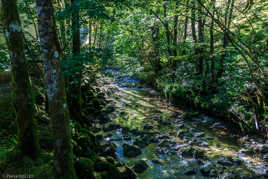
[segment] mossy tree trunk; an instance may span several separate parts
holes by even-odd
[[[49,114],[51,118],[54,137],[55,138],[54,149],[54,167],[56,174],[56,179],[73,179],[77,178],[74,170],[73,163],[73,155],[70,138],[71,139],[70,131],[69,118],[69,113],[68,108],[66,103],[66,99],[64,89],[64,81],[62,77],[61,72],[60,64],[62,57],[62,50],[61,50],[56,30],[56,26],[53,14],[53,10],[52,1],[48,0],[36,0],[40,39],[41,53],[41,57],[43,61],[44,65],[45,80],[46,84],[49,107]]]
[[[36,124],[34,120],[35,112],[35,106],[32,94],[31,82],[29,77],[29,73],[27,70],[27,64],[24,51],[25,50],[24,43],[24,39],[23,34],[16,3],[16,0],[2,0],[2,20],[4,31],[5,36],[9,52],[11,63],[11,68],[12,76],[14,101],[13,101],[16,113],[16,118],[18,129],[18,136],[19,140],[18,145],[18,149],[25,155],[32,157],[36,157],[39,152],[39,146],[36,133]]]

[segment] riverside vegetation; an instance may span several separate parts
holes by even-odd
[[[268,2],[259,0],[104,0],[23,0],[1,0],[0,16],[0,178],[19,177],[69,179],[130,179],[138,178],[142,179],[239,178],[268,178],[268,102]]]

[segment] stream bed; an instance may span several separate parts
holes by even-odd
[[[107,108],[111,110],[105,114],[103,118],[108,120],[100,124],[95,125],[103,130],[97,132],[97,134],[102,133],[103,137],[100,141],[112,143],[116,149],[116,156],[120,161],[128,164],[138,175],[139,179],[192,179],[215,178],[268,178],[267,172],[268,166],[268,145],[264,139],[260,139],[252,136],[242,136],[231,133],[228,126],[221,121],[198,112],[173,106],[162,98],[160,94],[153,89],[145,87],[137,81],[121,71],[109,69],[103,73],[99,84],[105,92],[108,103]]]

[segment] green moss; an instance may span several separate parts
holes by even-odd
[[[94,172],[94,163],[91,159],[82,157],[77,161],[75,163],[75,168],[77,175],[79,179],[95,179]]]
[[[79,133],[78,133],[73,136],[73,140],[72,140],[74,147],[73,146],[74,154],[78,157],[84,157],[91,158],[91,159],[95,158],[98,146],[99,146],[99,144],[96,138],[96,136],[89,131],[85,129],[81,129]]]
[[[11,81],[11,73],[9,72],[0,72],[0,84],[4,84],[12,82]]]
[[[8,151],[2,155],[2,158],[0,158],[0,169],[2,176],[9,175],[17,175],[24,174],[30,176],[34,177],[32,178],[46,179],[54,175],[53,172],[51,165],[52,167],[52,155],[49,153],[45,153],[41,154],[39,159],[37,160],[33,160],[27,156],[23,156],[21,152],[19,150],[15,149],[14,150]]]
[[[98,161],[97,160],[94,166],[94,168],[96,172],[100,172],[101,174],[101,178],[103,179],[120,178],[120,174],[119,170],[115,167],[115,165],[109,162],[104,158],[100,157]]]

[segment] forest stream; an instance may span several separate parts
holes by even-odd
[[[151,88],[146,88],[137,81],[120,71],[109,69],[105,71],[99,83],[106,92],[106,97],[108,101],[108,107],[113,110],[103,118],[109,118],[110,122],[95,125],[95,132],[103,135],[102,142],[112,142],[116,147],[116,154],[120,161],[125,162],[135,170],[140,179],[147,179],[180,178],[184,179],[197,178],[265,178],[265,174],[267,169],[268,147],[265,141],[252,137],[233,134],[228,130],[228,126],[221,121],[207,116],[198,112],[194,112],[190,110],[184,110],[179,107],[174,107],[162,98],[160,94]]]

